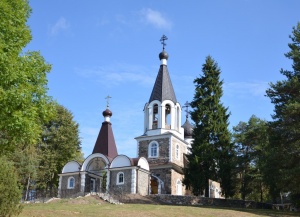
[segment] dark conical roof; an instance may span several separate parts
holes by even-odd
[[[192,138],[193,134],[193,127],[190,123],[188,119],[188,117],[186,117],[186,121],[185,122],[182,126],[184,129],[184,138]]]
[[[92,153],[100,153],[107,156],[112,159],[118,155],[117,149],[111,125],[113,125],[108,121],[104,121],[102,124],[101,128],[96,141],[94,148]],[[112,112],[107,108],[103,113],[103,116],[112,116]]]
[[[170,76],[168,70],[167,65],[162,64],[160,67],[151,95],[149,101],[149,103],[153,101],[153,100],[157,100],[161,102],[162,102],[165,100],[170,100],[174,102],[175,103],[177,103],[177,101],[173,87]]]

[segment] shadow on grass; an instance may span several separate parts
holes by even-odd
[[[259,209],[241,208],[223,207],[205,206],[192,206],[206,209],[212,209],[225,210],[229,210],[243,212],[259,215],[270,216],[288,216],[300,216],[300,212],[285,211],[281,211],[268,209]]]

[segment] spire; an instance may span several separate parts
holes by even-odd
[[[111,124],[110,119],[112,115],[112,113],[109,109],[109,102],[110,96],[106,96],[107,101],[107,105],[106,110],[102,113],[104,117],[104,122],[103,122],[99,133],[97,139],[92,153],[100,153],[107,156],[112,159],[118,155],[117,148],[116,146]]]
[[[161,102],[165,100],[170,100],[174,102],[175,103],[177,103],[177,101],[169,73],[167,67],[167,63],[168,55],[165,49],[166,44],[165,41],[167,38],[164,34],[160,40],[162,42],[163,46],[163,50],[159,55],[161,62],[160,68],[150,97],[149,102],[149,103],[154,100],[157,100]]]

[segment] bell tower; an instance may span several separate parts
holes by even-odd
[[[183,139],[184,135],[183,128],[181,128],[181,106],[177,101],[167,66],[168,54],[165,50],[165,41],[167,38],[164,34],[161,40],[163,47],[163,51],[159,55],[160,62],[160,66],[158,74],[151,94],[149,100],[145,105],[144,110],[144,133],[147,135],[159,135],[167,132],[171,132],[179,137]]]
[[[167,63],[169,56],[165,49],[167,37],[164,34],[160,40],[163,46],[163,50],[159,53],[160,65],[158,73],[149,99],[144,107],[144,124],[143,135],[135,138],[137,141],[137,149],[138,157],[145,157],[149,163],[151,175],[151,194],[176,194],[181,195],[186,193],[181,181],[183,178],[184,156],[187,152],[188,142],[185,141],[184,136],[184,129],[181,125],[181,114],[182,110],[181,106],[177,100],[168,70]]]

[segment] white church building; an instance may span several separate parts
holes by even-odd
[[[149,99],[143,108],[144,112],[144,126],[141,130],[141,135],[136,137],[138,154],[137,158],[130,158],[125,155],[118,154],[113,134],[111,120],[112,114],[108,106],[103,113],[104,119],[97,139],[92,154],[86,158],[82,164],[75,161],[68,162],[64,167],[60,175],[59,184],[59,196],[64,197],[71,195],[79,195],[88,192],[109,192],[122,191],[123,193],[144,195],[151,194],[162,194],[185,195],[190,194],[181,183],[184,177],[183,169],[187,164],[185,156],[192,141],[193,128],[189,121],[187,115],[184,125],[181,124],[181,120],[182,108],[176,97],[167,67],[168,55],[164,48],[166,37],[163,36],[162,41],[163,47],[163,51],[159,54],[160,64],[159,70]]]

